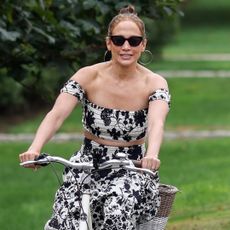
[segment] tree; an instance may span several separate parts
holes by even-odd
[[[33,92],[33,102],[37,92],[44,95],[51,95],[51,100],[53,94],[64,80],[67,73],[70,73],[70,69],[75,70],[80,66],[84,66],[102,60],[105,50],[105,45],[102,43],[106,35],[106,30],[109,22],[122,6],[127,5],[127,1],[106,0],[102,1],[86,0],[29,0],[25,1],[9,0],[2,0],[0,11],[0,70],[1,77],[10,77],[25,87],[21,91],[21,95],[24,96],[29,93]],[[132,1],[140,15],[144,15],[143,19],[147,25],[147,31],[150,35],[149,39],[150,49],[158,53],[166,41],[162,38],[170,37],[165,28],[174,28],[175,19],[180,13],[180,0],[143,0],[141,1]],[[57,76],[52,80],[51,88],[45,88],[46,82],[51,80],[48,76],[51,67],[55,67]],[[0,101],[0,108],[2,106]]]

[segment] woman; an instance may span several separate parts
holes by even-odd
[[[145,51],[147,41],[143,22],[136,14],[132,5],[122,9],[118,15],[113,18],[109,26],[106,41],[107,50],[111,52],[112,57],[109,61],[85,67],[76,72],[64,86],[53,107],[43,120],[29,149],[20,155],[20,162],[33,159],[40,154],[42,148],[55,133],[77,104],[81,102],[83,109],[84,140],[80,150],[71,157],[71,161],[92,161],[96,159],[101,162],[116,157],[116,152],[122,152],[126,154],[127,158],[141,160],[143,167],[156,171],[160,166],[160,161],[158,157],[163,135],[164,122],[169,109],[170,97],[166,80],[160,76],[152,72],[138,63],[141,53]],[[84,182],[84,189],[90,189],[92,194],[91,205],[93,216],[93,228],[97,230],[103,230],[111,228],[115,230],[122,229],[136,229],[142,223],[150,222],[156,213],[160,203],[158,191],[159,178],[157,170],[154,179],[146,175],[120,170],[110,170],[109,172],[92,175],[89,182]],[[64,177],[64,183],[56,193],[52,216],[45,226],[45,230],[52,230],[77,229],[79,217],[78,193],[76,193],[76,184],[82,181],[85,173],[65,170]],[[145,145],[146,135],[148,144],[146,150]]]

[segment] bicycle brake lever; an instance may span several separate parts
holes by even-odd
[[[35,157],[34,161],[37,161],[45,159],[48,155],[49,156],[48,154],[44,153],[40,154],[39,156]],[[36,165],[42,166],[46,166],[50,164],[49,162],[45,162],[43,163],[39,163]],[[37,164],[35,163],[34,163],[35,165]]]

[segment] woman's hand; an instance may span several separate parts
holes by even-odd
[[[19,155],[20,164],[21,163],[26,161],[30,161],[33,160],[40,155],[40,153],[35,151],[34,151],[29,150]],[[33,164],[30,165],[24,166],[26,168],[32,168],[36,170],[39,167]]]
[[[160,165],[160,160],[156,157],[146,156],[142,158],[141,161],[142,168],[150,169],[150,170],[154,171],[159,169]]]

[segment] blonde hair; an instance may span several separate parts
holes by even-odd
[[[108,36],[111,36],[112,34],[112,32],[116,25],[122,21],[129,20],[135,22],[138,27],[141,33],[144,38],[146,37],[145,31],[145,27],[144,23],[138,16],[134,6],[130,5],[128,5],[120,10],[119,12],[111,21],[108,28]]]

